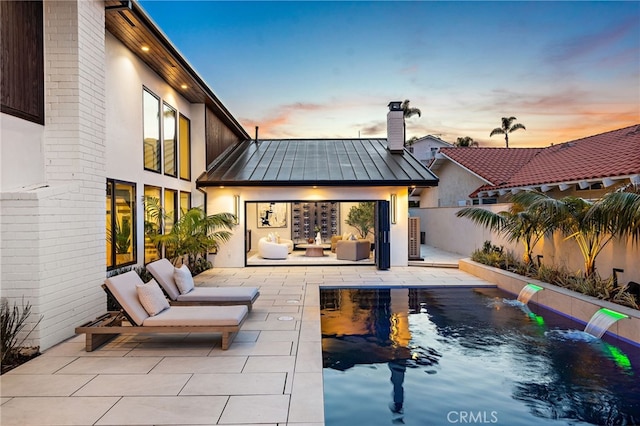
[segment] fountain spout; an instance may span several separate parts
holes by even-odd
[[[526,305],[534,294],[543,289],[543,288],[534,284],[529,283],[524,287],[523,287],[519,294],[517,298],[518,301]]]
[[[630,318],[626,315],[606,308],[601,308],[594,314],[583,331],[598,338],[602,337],[609,327],[619,320],[625,318]]]

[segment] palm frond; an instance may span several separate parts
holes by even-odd
[[[481,208],[473,207],[468,207],[460,210],[456,213],[456,217],[464,217],[469,219],[479,225],[500,233],[504,227],[506,222],[505,216]]]

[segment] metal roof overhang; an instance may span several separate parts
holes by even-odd
[[[375,139],[298,140],[281,140],[245,141],[234,147],[222,156],[219,161],[197,179],[197,187],[256,187],[260,186],[281,187],[305,187],[312,186],[335,187],[376,187],[383,186],[406,187],[424,187],[437,186],[438,178],[425,166],[406,150],[400,153],[392,153],[386,149],[386,140]]]

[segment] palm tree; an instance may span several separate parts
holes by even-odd
[[[469,207],[459,210],[456,214],[457,217],[464,217],[468,218],[477,224],[485,227],[506,237],[510,242],[515,241],[521,242],[524,246],[523,261],[528,264],[532,264],[532,257],[533,249],[542,238],[549,228],[549,224],[540,216],[534,212],[529,210],[525,204],[518,203],[514,202],[508,211],[502,211],[497,213],[478,207]]]
[[[454,146],[461,147],[479,147],[479,143],[468,136],[464,136],[466,137],[458,137],[456,143],[455,141]]]
[[[597,212],[601,214],[600,221],[605,224],[610,224],[610,227],[616,231],[616,236],[620,238],[630,238],[636,244],[640,242],[640,188],[629,184],[613,192],[605,194],[600,200],[596,202],[597,209],[590,213],[590,216],[594,216]]]
[[[156,236],[154,242],[164,246],[166,257],[175,264],[186,255],[188,268],[193,270],[198,257],[206,258],[207,253],[219,247],[220,243],[228,241],[232,235],[230,231],[235,225],[235,215],[228,213],[220,213],[207,216],[202,208],[196,207],[183,212],[179,220],[174,223],[169,233]]]
[[[617,192],[606,194],[600,201],[595,202],[572,196],[568,196],[558,200],[539,192],[530,191],[516,194],[513,198],[514,202],[523,203],[543,217],[549,226],[549,230],[560,230],[569,239],[575,240],[583,257],[586,277],[595,276],[596,269],[595,262],[597,257],[613,238],[631,236],[636,243],[640,238],[640,195],[633,193]]]
[[[403,129],[404,133],[403,140],[407,141],[406,140],[406,127],[405,120],[415,115],[421,116],[421,112],[419,108],[410,107],[410,100],[406,99],[402,102],[401,107],[403,111]]]
[[[525,126],[520,123],[513,124],[514,121],[517,120],[516,117],[502,117],[501,122],[502,120],[501,126],[492,130],[490,134],[490,137],[496,134],[504,134],[505,136],[506,148],[509,148],[509,143],[508,134],[520,129],[526,130]]]
[[[219,247],[220,243],[228,241],[232,234],[228,232],[236,225],[236,216],[230,213],[220,213],[207,216],[202,208],[196,207],[182,212],[179,220],[175,222],[168,233],[162,234],[162,224],[167,216],[158,199],[154,197],[145,197],[144,203],[145,213],[145,235],[156,247],[159,254],[164,247],[165,256],[175,264],[183,257],[187,255],[187,265],[191,271],[195,271],[195,264],[199,257],[206,258],[206,253]]]

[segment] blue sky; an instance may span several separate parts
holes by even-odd
[[[259,125],[261,138],[386,137],[387,103],[407,99],[423,113],[407,119],[407,137],[434,134],[450,142],[468,135],[484,146],[504,146],[504,136],[488,137],[503,116],[515,116],[527,129],[510,134],[510,147],[545,146],[640,123],[640,2],[544,1],[523,2],[443,1],[394,2],[144,1],[139,2],[251,136]]]

